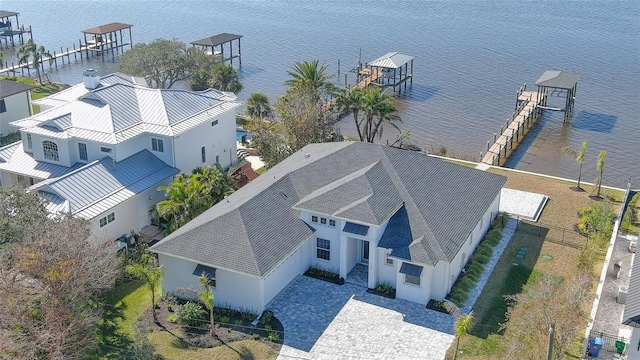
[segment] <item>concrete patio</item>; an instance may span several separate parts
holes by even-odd
[[[388,299],[377,295],[366,293],[367,287],[346,283],[342,286],[303,276],[299,276],[267,306],[285,327],[285,340],[278,359],[428,359],[441,360],[454,339],[452,333],[454,320],[453,316],[426,309],[423,305],[400,299]]]

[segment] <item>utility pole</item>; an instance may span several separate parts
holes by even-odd
[[[547,356],[547,360],[552,360],[553,343],[554,339],[555,327],[555,323],[552,323],[549,329],[548,349]]]

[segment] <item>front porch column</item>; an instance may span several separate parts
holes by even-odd
[[[368,288],[375,288],[377,280],[377,244],[373,241],[369,241],[369,251],[368,274]]]
[[[340,235],[339,254],[339,273],[340,277],[346,280],[348,272],[347,265],[348,254],[347,247],[348,237],[344,235]]]

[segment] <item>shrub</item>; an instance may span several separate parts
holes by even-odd
[[[280,335],[278,332],[274,331],[268,331],[268,337],[270,341],[275,342],[279,340],[280,339]]]
[[[173,309],[171,304],[170,304],[168,305],[167,306],[167,311],[169,312],[173,312]]]
[[[474,257],[474,261],[476,261],[480,263],[481,264],[485,264],[489,261],[489,257],[486,256],[481,254],[478,254],[478,255]]]
[[[332,272],[318,267],[312,266],[308,268],[308,269],[305,273],[305,275],[316,278],[330,280],[334,281],[338,281],[340,277],[338,273]]]
[[[172,314],[168,316],[167,321],[168,322],[172,323],[176,323],[177,319],[176,321],[176,315],[174,314]]]
[[[486,243],[478,247],[477,254],[487,256],[485,257],[489,257],[492,255],[493,251],[491,247],[487,244]]]
[[[222,316],[218,318],[220,323],[228,324],[230,319],[228,316]]]
[[[395,290],[390,284],[386,283],[382,282],[384,283],[378,283],[375,288],[375,291],[381,294],[392,296],[394,294]]]
[[[176,318],[177,322],[184,325],[193,326],[197,327],[203,324],[202,320],[206,320],[207,316],[207,312],[204,310],[200,304],[191,302],[187,302],[186,304],[182,305],[176,314]]]
[[[260,322],[264,325],[266,324],[270,324],[272,320],[272,315],[270,311],[264,311],[260,318]]]
[[[236,319],[234,322],[235,325],[242,325],[243,323],[241,319]]]

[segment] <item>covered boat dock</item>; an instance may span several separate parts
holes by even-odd
[[[192,45],[202,47],[208,54],[221,56],[223,62],[229,61],[233,65],[233,59],[237,58],[240,66],[242,65],[241,58],[241,45],[240,40],[243,35],[239,35],[227,33],[222,33],[192,42],[191,43]],[[233,42],[237,40],[237,53],[234,54]],[[225,45],[228,44],[229,50],[225,56]]]

